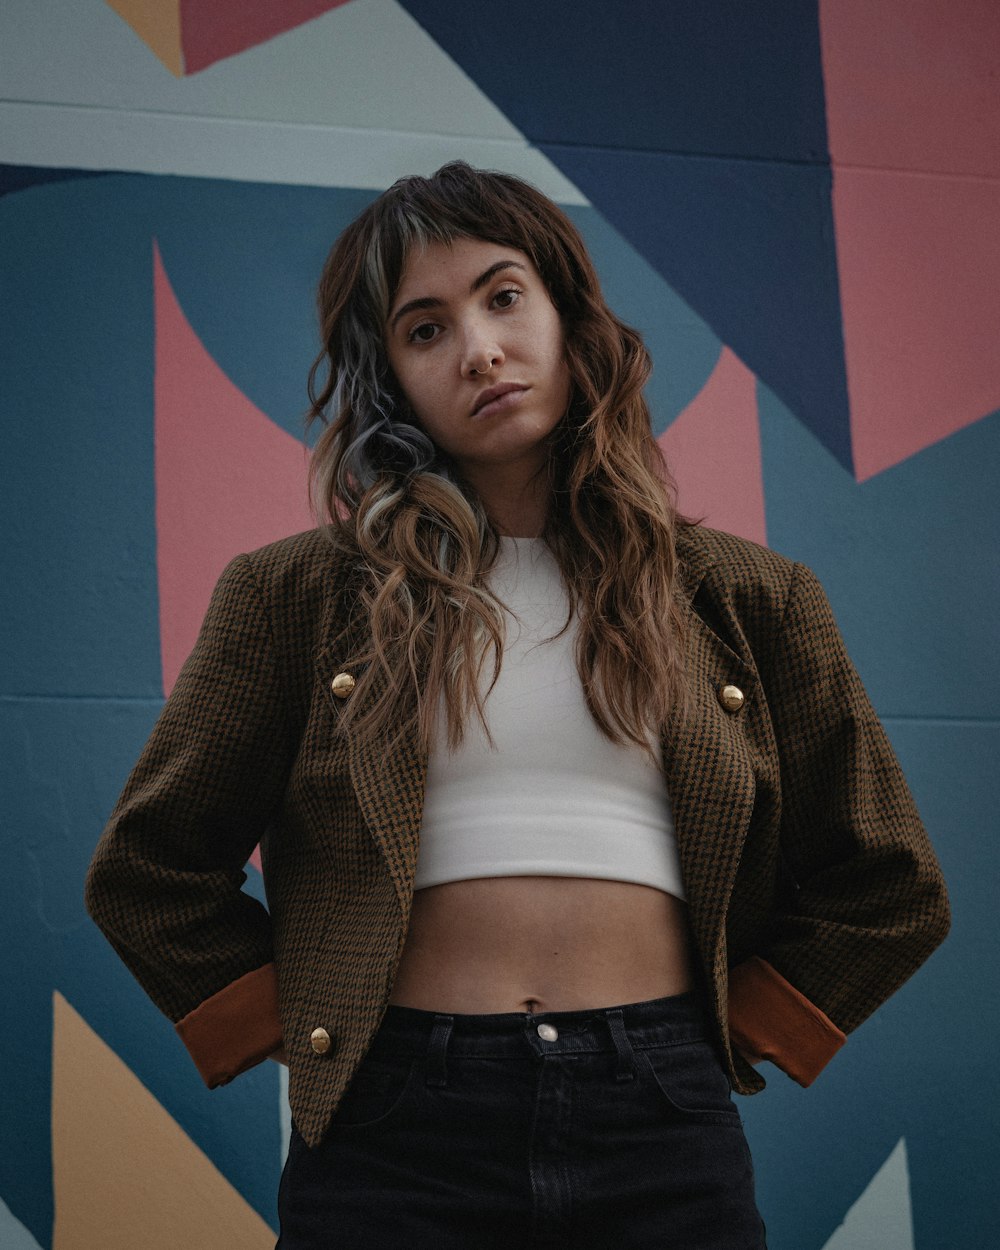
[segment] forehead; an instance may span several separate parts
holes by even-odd
[[[467,290],[471,282],[498,261],[509,259],[518,262],[530,274],[537,277],[537,273],[529,257],[518,249],[507,245],[474,238],[459,238],[447,243],[435,241],[413,247],[405,260],[394,304],[416,295],[431,294],[440,295],[445,287],[454,284]]]

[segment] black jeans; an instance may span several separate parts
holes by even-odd
[[[670,1247],[679,1250],[764,1250],[764,1228],[755,1203],[752,1165],[740,1119],[698,998],[684,995],[610,1008],[538,1014],[450,1015],[391,1006],[322,1143],[311,1151],[294,1128],[279,1191],[280,1250],[321,1250],[344,1246],[394,1250],[491,1250],[495,1247],[593,1248]]]

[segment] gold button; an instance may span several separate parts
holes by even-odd
[[[330,1035],[325,1028],[318,1027],[310,1034],[310,1043],[314,1052],[318,1054],[325,1054],[331,1049],[332,1043]]]
[[[340,699],[346,699],[354,690],[356,683],[355,678],[349,673],[343,672],[336,675],[331,682],[331,688],[334,696]]]
[[[732,684],[728,684],[721,687],[718,692],[718,697],[721,704],[727,711],[734,712],[738,711],[743,705],[745,701],[745,696],[740,688]]]

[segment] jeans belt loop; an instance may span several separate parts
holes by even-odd
[[[428,1047],[426,1085],[444,1088],[447,1084],[447,1074],[446,1055],[453,1025],[453,1016],[445,1014],[436,1014]]]
[[[637,1071],[636,1060],[624,1026],[623,1011],[619,1008],[607,1012],[606,1017],[613,1042],[617,1053],[618,1061],[615,1073],[616,1080],[620,1082],[634,1079]]]

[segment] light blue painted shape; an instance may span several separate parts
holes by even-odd
[[[193,75],[177,78],[104,0],[48,0],[44,7],[30,0],[6,0],[0,11],[0,40],[5,98],[107,109],[284,123],[394,130],[398,147],[400,133],[419,131],[495,140],[523,138],[499,108],[394,0],[367,0],[345,4]]]
[[[278,1098],[280,1134],[280,1165],[283,1167],[288,1154],[291,1131],[291,1112],[288,1094],[289,1078],[288,1069],[283,1065],[279,1065],[279,1093]]]
[[[910,1188],[905,1139],[901,1138],[890,1155],[848,1213],[842,1225],[826,1244],[823,1250],[915,1250],[910,1197]]]
[[[42,1250],[41,1245],[21,1222],[17,1220],[6,1204],[0,1198],[0,1245],[5,1250]]]
[[[80,167],[315,185],[384,187],[406,172],[429,173],[448,160],[463,158],[481,167],[509,169],[532,181],[558,202],[585,203],[585,198],[548,158],[526,140],[491,99],[394,0],[356,0],[187,77],[176,78],[104,0],[6,0],[0,8],[0,161],[13,164],[74,164]]]

